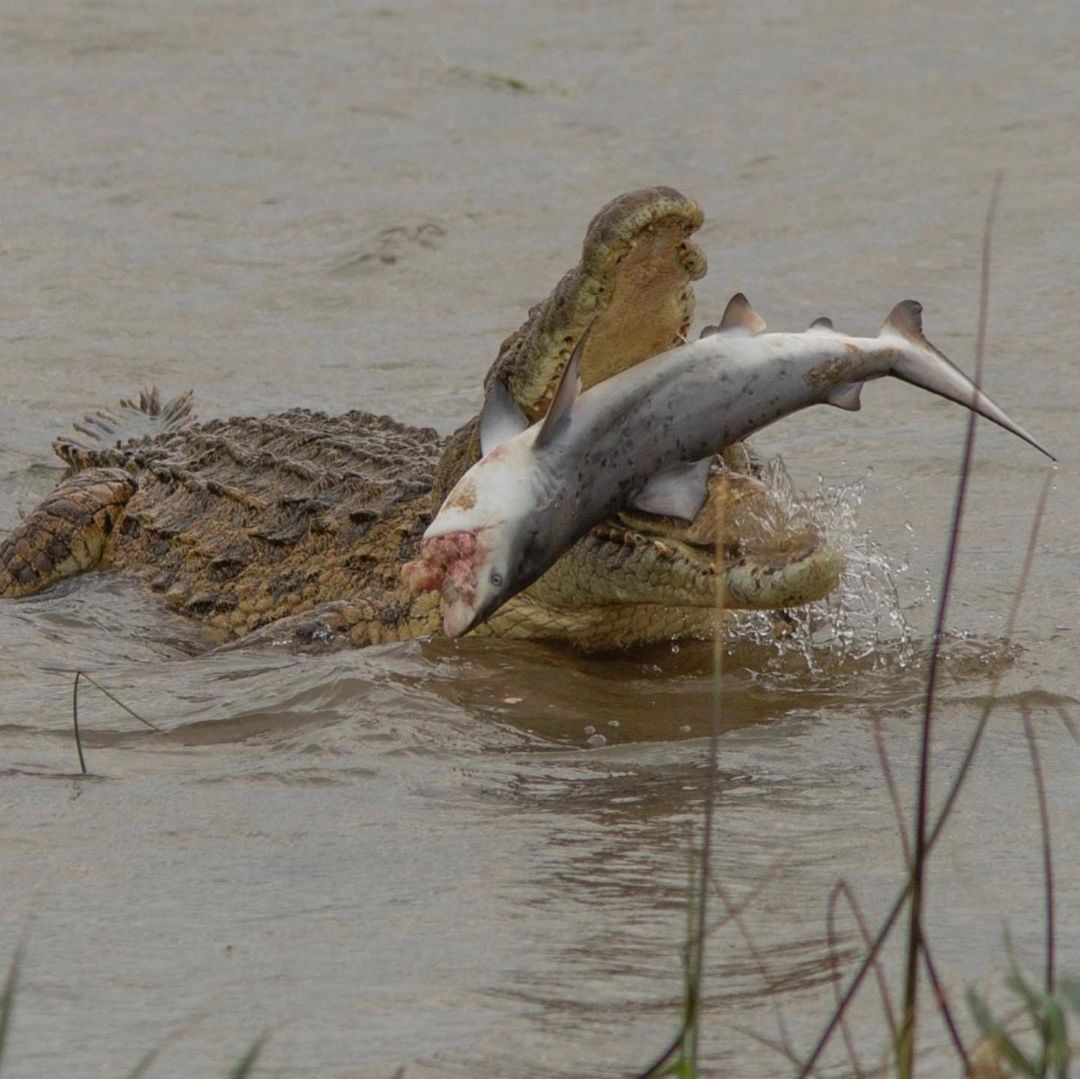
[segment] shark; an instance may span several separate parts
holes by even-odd
[[[545,418],[531,425],[500,382],[493,383],[480,416],[481,458],[459,479],[424,533],[420,558],[402,566],[402,578],[413,592],[440,591],[443,628],[453,638],[467,633],[542,574],[590,528],[619,511],[627,508],[692,521],[704,503],[713,454],[787,416],[819,403],[857,412],[864,383],[889,375],[969,408],[1020,438],[1053,460],[1054,456],[924,337],[921,304],[908,299],[895,306],[876,337],[854,337],[838,331],[827,317],[818,319],[803,333],[772,333],[741,292],[729,301],[720,324],[707,327],[697,339],[642,362],[582,392],[578,372],[588,340],[588,330],[573,348]]]

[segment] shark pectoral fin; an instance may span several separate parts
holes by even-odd
[[[708,457],[694,462],[681,462],[655,473],[640,492],[632,500],[633,508],[658,516],[673,517],[693,521],[709,496],[707,482],[712,459]]]
[[[831,331],[835,329],[833,322],[828,316],[822,316],[815,319],[810,325],[810,330],[827,330]]]
[[[864,382],[849,382],[837,386],[831,390],[827,398],[828,403],[838,408],[849,411],[859,411],[861,407],[861,393]]]
[[[507,385],[500,380],[496,379],[489,390],[480,415],[480,433],[481,451],[485,455],[529,426],[529,420],[514,398]]]
[[[754,309],[744,294],[740,292],[735,294],[729,301],[726,307],[719,326],[719,332],[740,330],[753,335],[763,332],[766,328],[766,323]]]
[[[570,412],[580,388],[580,369],[582,356],[592,328],[591,323],[579,339],[572,352],[562,373],[559,384],[534,444],[535,448],[541,448],[553,439],[569,418]]]

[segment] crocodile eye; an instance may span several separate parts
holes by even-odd
[[[490,575],[489,579],[492,586],[498,588],[503,585],[503,577],[498,572],[493,570]]]

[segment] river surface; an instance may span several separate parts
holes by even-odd
[[[982,221],[996,171],[1005,173],[994,246],[986,388],[1061,458],[1016,634],[1007,648],[1003,632],[1047,463],[1031,448],[982,424],[941,681],[933,764],[938,800],[1000,669],[999,702],[959,811],[930,869],[928,941],[968,1039],[964,988],[976,984],[1004,1011],[1005,927],[1025,968],[1039,978],[1044,924],[1037,809],[1020,715],[1029,710],[1044,758],[1058,876],[1060,965],[1080,971],[1080,756],[1060,716],[1078,719],[1077,629],[1080,487],[1076,479],[1080,304],[1080,17],[1072,3],[819,3],[377,2],[174,4],[128,0],[5,0],[0,9],[0,531],[11,527],[61,476],[49,444],[79,414],[154,382],[168,395],[194,386],[202,418],[308,408],[367,408],[448,432],[477,409],[481,380],[501,341],[576,259],[587,220],[618,192],[662,182],[696,197],[709,215],[699,238],[712,266],[698,289],[700,326],[742,288],[774,328],[800,329],[822,313],[850,332],[873,333],[898,299],[922,299],[928,337],[970,371],[977,312]],[[530,645],[427,641],[315,657],[249,650],[207,655],[200,631],[123,577],[102,573],[0,609],[0,965],[27,941],[4,1076],[122,1075],[155,1046],[154,1077],[220,1076],[266,1030],[260,1075],[284,1077],[625,1076],[646,1065],[676,1029],[690,849],[699,836],[707,733],[717,694],[710,643],[598,658]],[[724,648],[715,881],[742,911],[740,932],[713,893],[704,1047],[708,1075],[785,1076],[793,1065],[760,1039],[808,1050],[834,999],[826,905],[835,881],[846,879],[875,924],[903,878],[902,849],[873,734],[881,729],[909,818],[925,665],[965,423],[963,411],[898,383],[874,384],[857,416],[819,408],[759,435],[761,450],[780,455],[853,551],[843,596],[816,615],[817,634],[778,648],[747,628]],[[70,726],[74,670],[81,668],[169,734],[150,732],[87,685],[79,708],[91,776],[80,779]],[[853,1034],[868,1068],[886,1047],[885,1013],[871,986],[856,1011]],[[922,1032],[926,1074],[958,1073],[946,1036],[929,1010]],[[861,946],[850,914],[839,912],[835,957],[849,971]],[[894,948],[884,963],[895,993],[901,968]],[[842,1074],[847,1056],[836,1041],[830,1074]]]

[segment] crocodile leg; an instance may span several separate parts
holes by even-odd
[[[99,565],[108,539],[120,520],[126,504],[138,488],[135,480],[121,468],[92,468],[66,479],[0,543],[0,596],[11,598],[32,594],[60,580]]]

